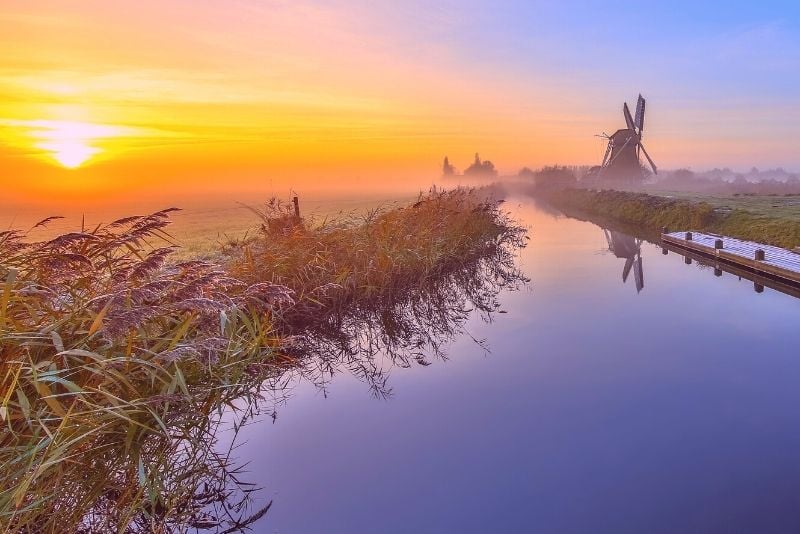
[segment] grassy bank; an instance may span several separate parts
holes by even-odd
[[[590,218],[599,218],[635,227],[650,233],[658,232],[665,226],[672,230],[694,230],[711,232],[788,248],[800,247],[800,221],[793,217],[772,216],[767,212],[752,212],[742,208],[722,209],[704,201],[697,202],[684,198],[672,198],[641,193],[609,190],[563,189],[543,194],[544,199],[569,215],[574,214]]]
[[[245,497],[231,507],[230,495],[238,481],[228,459],[214,447],[214,420],[237,400],[259,398],[266,381],[299,364],[298,335],[313,341],[323,318],[382,302],[409,302],[409,296],[436,285],[437,278],[469,265],[473,275],[481,257],[507,262],[510,248],[521,245],[521,231],[508,221],[495,204],[474,191],[432,192],[404,209],[374,212],[358,220],[300,222],[275,202],[260,212],[262,228],[255,236],[222,250],[223,266],[199,261],[171,262],[176,249],[167,233],[169,209],[146,217],[132,217],[33,244],[17,231],[0,233],[0,406],[0,524],[14,532],[84,531],[161,532],[190,527],[220,529],[245,525],[249,520],[241,510],[250,489],[235,487]]]

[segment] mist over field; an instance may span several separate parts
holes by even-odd
[[[534,169],[524,167],[515,172],[499,164],[494,173],[458,174],[443,177],[432,161],[431,171],[401,180],[388,180],[367,176],[347,182],[342,181],[338,187],[324,187],[306,180],[280,181],[265,179],[263,186],[242,188],[233,183],[223,191],[208,191],[201,187],[164,194],[131,192],[109,194],[99,203],[94,196],[77,197],[67,202],[47,196],[22,203],[6,198],[0,199],[0,227],[26,228],[49,216],[63,216],[63,220],[55,221],[37,233],[42,237],[88,225],[111,221],[126,215],[149,213],[168,207],[179,207],[182,211],[175,214],[172,231],[179,242],[193,250],[208,250],[215,244],[233,236],[243,236],[258,223],[244,205],[258,206],[275,197],[287,201],[294,196],[299,197],[304,215],[323,217],[342,212],[362,211],[375,206],[389,206],[409,200],[433,187],[450,188],[461,186],[479,187],[494,183],[523,184],[547,183],[554,168],[561,179],[575,180],[576,185],[586,185],[585,177],[591,166],[565,166],[555,165]],[[638,191],[697,193],[722,196],[800,195],[800,174],[779,168],[735,170],[725,167],[702,171],[694,171],[689,169],[663,170],[640,183],[623,183],[602,180],[591,183],[592,187],[621,188]]]

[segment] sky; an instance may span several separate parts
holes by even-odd
[[[660,168],[800,168],[800,6],[789,2],[624,2],[447,0],[443,1],[179,0],[3,0],[0,10],[0,171],[5,203],[112,201],[121,198],[166,198],[177,195],[259,195],[267,191],[328,191],[419,187],[439,175],[443,156],[463,170],[478,151],[504,174],[548,164],[596,165],[602,158],[605,142],[595,135],[624,127],[621,105],[642,93],[649,103],[643,144]]]

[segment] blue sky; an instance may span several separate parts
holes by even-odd
[[[649,99],[648,135],[655,139],[683,137],[708,148],[683,155],[669,151],[668,163],[701,167],[725,164],[800,167],[795,147],[800,141],[800,4],[787,2],[594,2],[491,2],[474,1],[438,3],[438,8],[425,3],[372,9],[379,26],[401,28],[399,45],[423,51],[440,46],[450,56],[441,58],[443,69],[467,71],[476,78],[496,78],[500,93],[505,84],[530,85],[533,99],[548,99],[561,112],[560,119],[601,115],[608,123],[609,131],[618,126],[622,100],[632,101],[640,91]],[[353,3],[338,3],[339,8],[346,9]]]

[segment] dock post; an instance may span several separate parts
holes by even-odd
[[[668,255],[668,249],[662,247],[662,254],[664,255]]]
[[[692,264],[692,260],[689,256],[685,256],[684,259],[685,264],[690,265]]]
[[[765,257],[765,251],[762,249],[756,249],[754,255],[754,259],[758,261],[764,261]]]
[[[723,274],[723,272],[719,265],[716,265],[714,269],[714,275],[717,277],[721,277]]]
[[[716,239],[715,242],[715,249],[723,249],[723,240],[721,239]]]
[[[686,232],[685,237],[685,238],[687,241],[691,241],[693,237],[692,234],[692,232]]]
[[[754,282],[754,288],[755,292],[759,293],[763,293],[764,291],[764,286],[758,283],[759,282]]]
[[[292,202],[294,206],[294,212],[295,218],[300,219],[300,217],[299,200],[297,196],[293,196]]]

